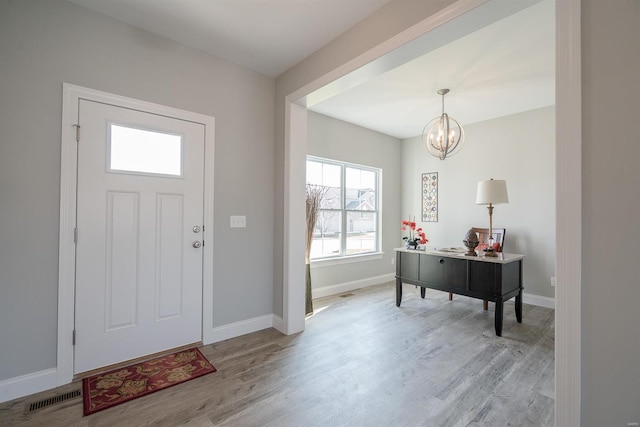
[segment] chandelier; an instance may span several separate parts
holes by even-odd
[[[448,115],[444,110],[444,97],[449,91],[449,89],[440,89],[437,93],[442,96],[442,114],[429,122],[423,129],[422,138],[423,142],[427,144],[428,150],[430,154],[442,160],[457,153],[464,143],[464,130],[458,121]]]

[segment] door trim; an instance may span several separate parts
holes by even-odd
[[[205,128],[204,195],[204,229],[203,238],[206,243],[203,249],[202,333],[202,341],[206,344],[213,341],[213,250],[214,210],[214,159],[215,137],[215,118],[209,116],[73,85],[63,82],[63,97],[61,143],[60,223],[59,236],[58,320],[57,359],[57,385],[69,384],[73,378],[73,350],[72,337],[74,325],[75,299],[75,255],[74,230],[76,222],[77,158],[76,127],[80,99],[113,105],[203,124]]]

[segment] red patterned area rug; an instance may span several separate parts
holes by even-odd
[[[137,398],[190,380],[216,371],[215,367],[204,357],[198,349],[194,348],[182,351],[97,375],[91,376],[83,379],[83,403],[85,416]]]

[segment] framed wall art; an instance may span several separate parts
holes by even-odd
[[[422,222],[438,222],[438,172],[422,173]]]

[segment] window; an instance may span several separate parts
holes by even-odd
[[[378,252],[380,239],[379,226],[379,208],[380,204],[379,191],[380,169],[308,156],[307,160],[306,181],[307,185],[322,186],[325,190],[316,224],[310,255],[311,260],[332,257],[341,257]]]
[[[109,142],[108,171],[113,172],[129,172],[141,174],[150,174],[174,176],[182,176],[182,136],[163,132],[142,129],[111,123],[109,129]]]

